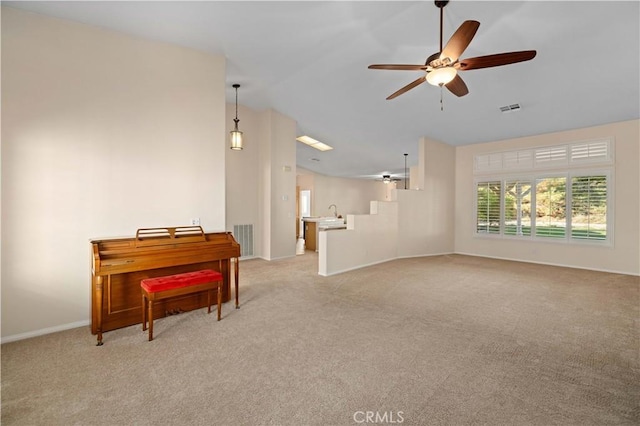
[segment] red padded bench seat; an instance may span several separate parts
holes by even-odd
[[[217,288],[218,322],[221,318],[221,312],[222,290],[223,278],[221,273],[213,270],[208,269],[198,271],[146,279],[141,280],[143,331],[147,329],[147,316],[149,323],[149,341],[153,341],[153,305],[154,301],[206,291],[207,295],[208,313],[211,312],[211,291]]]

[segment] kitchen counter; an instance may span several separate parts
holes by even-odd
[[[339,229],[346,229],[345,218],[337,218],[332,216],[330,217],[303,217],[302,219],[305,224],[304,229],[305,248],[308,250],[318,251],[318,247],[317,243],[318,239],[318,232]]]

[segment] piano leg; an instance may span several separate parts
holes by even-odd
[[[95,295],[96,299],[95,302],[97,313],[97,346],[103,346],[102,335],[102,317],[103,309],[102,311],[103,297],[103,276],[99,275],[96,278],[96,291]]]
[[[238,284],[239,277],[239,258],[236,258],[235,261],[234,277],[235,285],[235,308],[239,310],[239,294],[238,289],[239,291],[239,282]]]

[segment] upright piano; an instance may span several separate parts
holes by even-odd
[[[102,332],[141,323],[141,296],[140,283],[141,279],[170,275],[204,269],[212,269],[220,272],[223,276],[223,286],[222,301],[227,302],[231,296],[231,262],[235,259],[234,277],[235,283],[236,307],[238,303],[238,289],[240,246],[230,232],[205,233],[200,226],[147,228],[137,230],[135,237],[98,239],[91,240],[92,290],[92,316],[91,331],[97,338],[98,345],[102,345]],[[153,314],[156,319],[170,313],[191,310],[207,306],[206,293],[199,293],[157,302]]]

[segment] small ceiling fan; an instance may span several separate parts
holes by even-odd
[[[404,181],[404,189],[407,189],[407,183],[409,175],[407,164],[408,153],[404,153],[404,173],[393,173],[386,171],[382,172],[381,179],[379,174],[374,175],[360,176],[368,179],[373,179],[377,181],[380,181],[386,184]]]
[[[387,174],[383,174],[381,179],[377,179],[375,180],[380,181],[386,184],[388,184],[394,182],[398,182],[402,180],[401,178],[392,176],[393,175]]]
[[[502,53],[464,59],[459,59],[460,56],[469,45],[480,25],[478,21],[469,20],[462,23],[443,48],[443,9],[450,1],[436,1],[435,5],[440,9],[440,51],[428,57],[424,65],[390,64],[382,64],[370,65],[368,69],[425,71],[425,74],[392,94],[385,99],[390,100],[416,87],[426,81],[435,86],[445,87],[456,96],[460,97],[469,93],[467,86],[457,72],[499,66],[531,60],[536,56],[536,50],[531,50]]]

